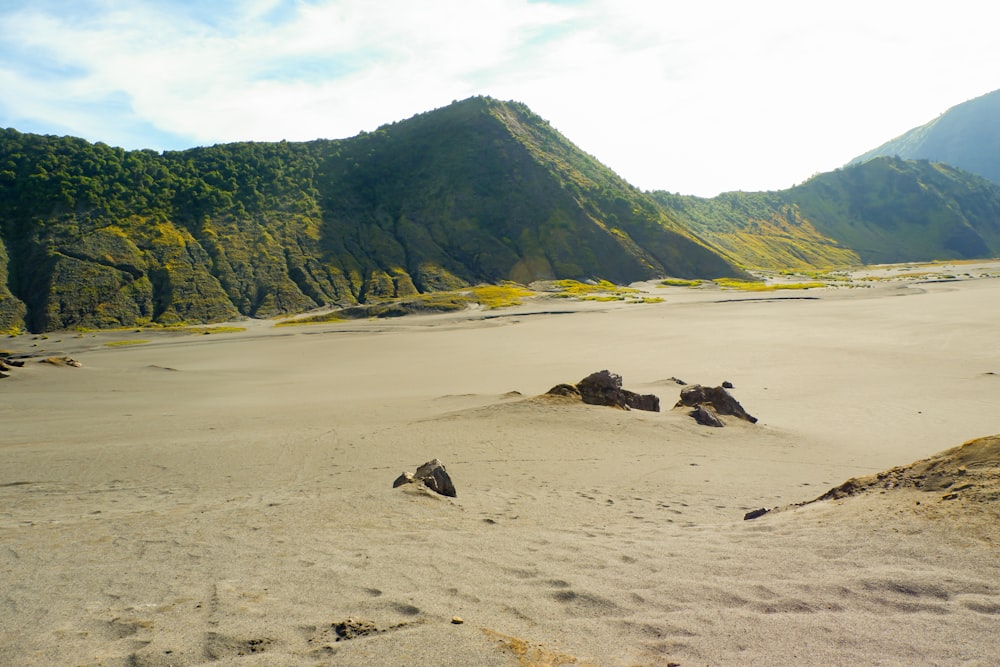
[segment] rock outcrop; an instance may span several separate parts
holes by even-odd
[[[658,396],[650,394],[640,394],[622,388],[622,377],[607,370],[602,370],[589,375],[575,385],[565,384],[559,384],[549,390],[546,394],[571,397],[578,397],[586,404],[609,406],[627,410],[633,409],[658,412],[660,408]]]
[[[724,422],[719,419],[719,415],[732,416],[755,424],[758,419],[747,413],[738,401],[723,387],[707,387],[696,384],[683,387],[680,393],[680,399],[674,408],[688,407],[695,408],[690,414],[701,424],[712,426],[724,426]]]
[[[715,411],[710,404],[703,404],[695,407],[695,409],[691,412],[691,416],[701,425],[713,427],[725,427],[724,423]]]
[[[393,482],[393,489],[406,484],[421,484],[437,494],[455,498],[457,494],[453,483],[442,462],[437,459],[433,459],[417,468],[415,473],[404,472]]]

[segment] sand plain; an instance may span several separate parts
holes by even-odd
[[[858,272],[855,287],[764,293],[643,286],[664,303],[636,304],[534,300],[510,309],[284,327],[252,320],[243,331],[210,335],[151,331],[21,336],[0,341],[10,353],[74,357],[82,368],[29,362],[0,381],[0,664],[117,666],[264,665],[1000,665],[1000,502],[990,489],[976,498],[898,487],[797,507],[847,480],[904,465],[1000,429],[1000,263],[938,267],[956,279],[917,280],[896,266]],[[664,412],[624,411],[538,396],[603,368],[621,374],[628,389],[660,395]],[[727,379],[758,425],[730,421],[724,430],[699,426],[683,411],[670,409],[680,391],[672,377],[713,386]],[[413,487],[392,489],[394,477],[434,457],[444,461],[459,492],[453,500]],[[759,507],[781,508],[751,522],[742,516]],[[987,454],[984,475],[1000,465]]]

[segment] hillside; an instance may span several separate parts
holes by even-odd
[[[795,203],[788,199],[787,191],[748,193],[739,192],[725,193],[711,199],[657,192],[652,195],[666,210],[687,222],[691,229],[709,242],[733,262],[749,268],[777,270],[788,269],[802,270],[831,268],[862,263],[858,253],[819,232]]]
[[[883,263],[1000,256],[1000,185],[944,164],[879,157],[864,163],[821,174],[792,189],[765,193],[726,193],[710,200],[658,192],[652,195],[668,211],[687,222],[692,230],[716,247],[732,261],[746,267],[776,270],[826,268],[862,263]]]
[[[593,278],[624,282],[660,276],[715,277],[740,273],[647,197],[577,148],[522,104],[474,98],[348,139],[292,143],[240,143],[162,153],[124,150],[73,138],[22,134],[8,128],[0,134],[0,329],[53,330],[76,326],[103,327],[219,321],[241,316],[266,317],[329,305],[345,305],[505,279],[524,282],[540,278]]]
[[[925,125],[912,129],[900,136],[852,160],[850,164],[858,164],[879,156],[896,156],[909,159],[922,159],[947,163],[1000,184],[1000,89],[955,106]]]
[[[1000,186],[974,175],[944,164],[883,157],[859,165],[822,174],[788,191],[785,196],[815,226],[816,230],[857,252],[863,263],[882,263],[989,257],[1000,255]]]

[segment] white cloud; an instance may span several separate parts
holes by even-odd
[[[846,0],[822,5],[782,0],[669,3],[650,0],[590,0],[569,4],[531,3],[526,0],[433,1],[379,0],[258,1],[230,6],[225,16],[208,23],[163,2],[93,2],[93,17],[83,21],[46,12],[46,4],[14,12],[0,10],[0,125],[7,119],[133,147],[172,141],[296,140],[347,136],[478,93],[522,100],[570,138],[640,187],[706,194],[729,189],[777,189],[801,181],[814,172],[829,169],[964,100],[997,88],[991,22],[974,0],[955,0],[947,6],[892,0]],[[29,59],[54,65],[43,77]]]

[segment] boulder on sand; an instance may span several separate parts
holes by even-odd
[[[589,375],[575,385],[559,384],[549,390],[547,394],[574,397],[579,396],[583,402],[589,404],[616,407],[622,409],[634,409],[658,412],[660,408],[658,396],[650,394],[642,395],[622,388],[622,377],[607,370],[602,370]]]
[[[680,393],[680,399],[674,408],[687,407],[697,408],[701,406],[709,406],[718,415],[724,415],[733,416],[751,423],[757,423],[757,419],[746,412],[739,402],[723,387],[707,387],[696,384],[683,387]],[[692,412],[692,416],[698,419],[696,412]]]
[[[452,497],[457,496],[455,487],[442,462],[435,458],[417,468],[415,473],[404,472],[393,482],[393,489],[406,484],[422,484],[431,490],[441,495]]]
[[[724,427],[724,424],[710,404],[700,404],[691,412],[691,416],[701,425],[713,427]]]

